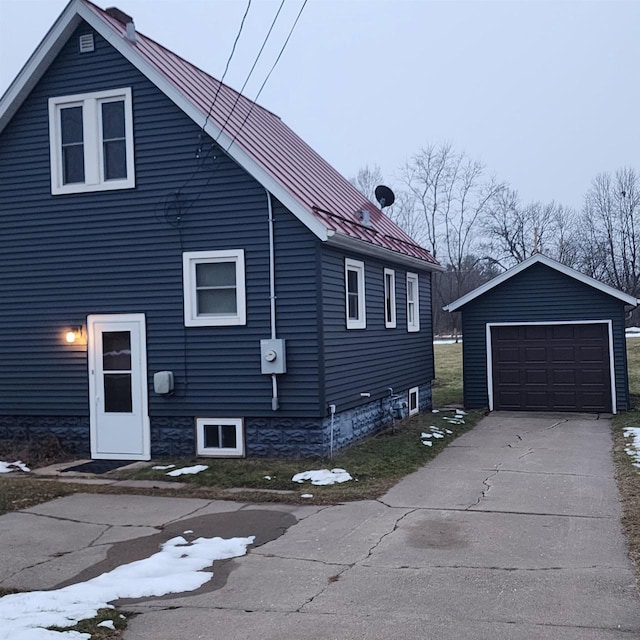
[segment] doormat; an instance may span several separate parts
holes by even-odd
[[[130,460],[92,460],[92,461],[75,466],[66,468],[61,470],[63,472],[78,472],[85,473],[102,474],[127,465],[133,462]]]

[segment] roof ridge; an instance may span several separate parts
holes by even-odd
[[[239,100],[243,100],[260,109],[281,120],[279,115],[263,106],[217,78],[197,65],[193,63],[153,38],[140,31],[136,27],[135,31],[136,35],[141,37],[145,40],[160,48],[168,54],[178,59],[196,71],[206,76],[211,80],[225,88],[237,96]],[[118,22],[116,18],[107,13],[105,9],[103,9],[89,0],[80,0],[84,3],[88,5],[100,15],[110,26],[115,27],[112,23],[112,20]],[[135,24],[133,17],[131,21]]]

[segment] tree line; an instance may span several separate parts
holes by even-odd
[[[437,335],[458,330],[459,315],[443,312],[442,307],[537,252],[545,255],[635,297],[640,297],[640,230],[636,224],[636,211],[640,202],[640,177],[634,169],[626,167],[599,174],[593,179],[579,211],[555,202],[524,202],[514,188],[490,175],[483,164],[454,149],[451,144],[431,144],[421,149],[402,166],[393,185],[397,200],[385,212],[418,243],[428,248],[447,270],[434,277],[434,330]],[[351,181],[364,195],[375,202],[374,189],[385,181],[379,168],[366,166]]]

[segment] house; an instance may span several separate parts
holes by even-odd
[[[469,408],[487,407],[491,410],[613,412],[628,410],[630,406],[625,334],[625,320],[627,309],[637,306],[637,299],[540,254],[536,254],[511,269],[446,306],[444,310],[462,312],[464,403]]]
[[[38,438],[53,432],[68,449],[100,459],[144,459],[166,455],[235,456],[322,456],[384,426],[401,414],[430,408],[433,367],[430,276],[440,265],[301,140],[279,118],[135,30],[132,19],[118,9],[103,10],[86,0],[71,1],[0,101],[1,304],[0,329],[0,438]]]

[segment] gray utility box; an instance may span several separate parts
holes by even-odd
[[[286,351],[284,339],[266,339],[260,341],[261,353],[261,372],[264,374],[282,374],[286,373]]]

